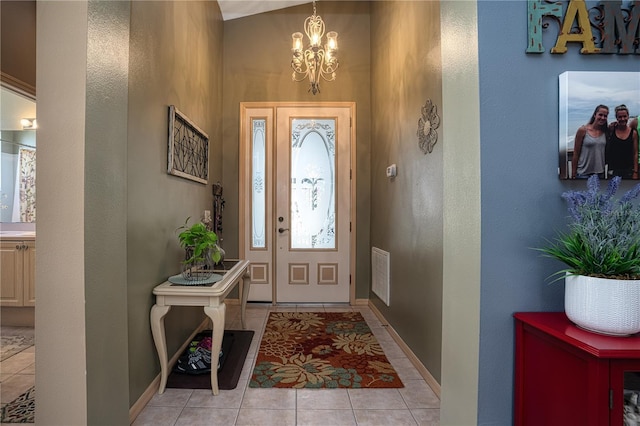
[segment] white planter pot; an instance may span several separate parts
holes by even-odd
[[[567,275],[565,281],[565,311],[568,318],[578,326],[591,331],[604,334],[624,336],[640,332],[640,280],[623,280],[599,278],[577,275]]]

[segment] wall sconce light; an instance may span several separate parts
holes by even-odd
[[[37,129],[37,122],[35,118],[24,118],[20,120],[21,127],[22,125],[23,130],[33,130]]]
[[[321,76],[325,81],[333,81],[337,77],[335,72],[339,65],[336,55],[338,48],[337,40],[338,34],[334,31],[327,32],[327,43],[322,48],[322,40],[325,30],[325,25],[321,17],[316,14],[315,0],[313,2],[313,15],[306,18],[304,25],[304,30],[308,38],[309,46],[303,50],[303,46],[302,33],[296,32],[292,34],[292,52],[293,56],[291,66],[294,71],[292,75],[293,81],[299,82],[308,77],[310,82],[310,86],[309,90],[314,95],[320,91],[319,85]]]

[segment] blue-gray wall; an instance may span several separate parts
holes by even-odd
[[[640,55],[581,55],[577,46],[569,46],[569,51],[563,55],[548,53],[555,43],[556,25],[552,22],[544,38],[545,54],[526,54],[527,34],[527,1],[478,1],[479,65],[481,148],[482,240],[478,425],[506,425],[512,423],[514,343],[514,328],[512,314],[519,311],[563,311],[563,283],[548,284],[545,279],[561,265],[541,257],[530,247],[538,247],[565,224],[566,210],[559,193],[579,183],[558,180],[557,176],[558,160],[558,75],[565,71],[640,71]]]

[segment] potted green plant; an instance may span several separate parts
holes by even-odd
[[[220,250],[217,244],[218,240],[217,235],[212,231],[208,229],[204,223],[198,222],[188,227],[189,217],[182,226],[177,229],[181,231],[178,235],[178,239],[181,247],[185,249],[185,259],[182,263],[182,274],[185,279],[190,280],[204,280],[210,277],[213,273],[213,266],[221,261],[221,256]]]
[[[640,332],[640,207],[634,202],[640,194],[640,183],[618,199],[614,199],[621,180],[618,176],[611,179],[605,192],[600,191],[599,178],[594,174],[587,180],[587,191],[567,191],[561,195],[567,202],[571,219],[568,231],[560,233],[556,240],[540,250],[546,255],[564,263],[567,267],[558,272],[558,279],[565,275],[565,311],[569,319],[583,328],[601,333],[616,335],[628,335]]]

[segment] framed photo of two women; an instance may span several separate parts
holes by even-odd
[[[640,111],[640,72],[580,72],[568,71],[559,75],[559,175],[560,179],[584,179],[595,173],[605,180],[619,175],[624,179],[639,179],[640,162],[639,137],[640,126],[638,118]]]

